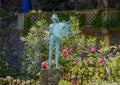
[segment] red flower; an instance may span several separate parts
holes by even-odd
[[[96,48],[91,48],[89,52],[92,53],[96,52]]]
[[[48,64],[48,63],[49,62],[45,61],[41,63],[41,67],[43,68],[47,68]]]
[[[100,63],[104,63],[104,59],[103,58],[99,58],[98,62]]]

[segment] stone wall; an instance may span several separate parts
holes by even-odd
[[[2,8],[7,10],[8,11],[21,11],[22,4],[22,0],[2,0]]]
[[[3,29],[5,30],[0,30],[0,53],[1,51],[4,57],[8,62],[10,64],[8,64],[10,68],[10,71],[15,72],[19,72],[21,67],[21,54],[24,49],[24,44],[23,40],[22,42],[20,38],[22,30],[14,29]]]

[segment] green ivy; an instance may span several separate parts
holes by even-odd
[[[116,26],[119,27],[120,27],[120,12],[118,10],[118,12],[115,19],[116,19]]]
[[[116,27],[116,20],[113,18],[107,18],[107,20],[103,22],[103,27],[108,28],[112,28]]]
[[[22,59],[22,70],[23,72],[27,71],[28,73],[35,74],[39,72],[41,65],[42,61],[47,60],[48,58],[48,29],[47,31],[44,27],[46,26],[46,21],[44,19],[40,19],[42,20],[38,21],[36,26],[32,26],[30,30],[28,35],[24,37],[24,35],[21,39],[26,42],[25,49],[26,47],[26,49],[23,54]]]
[[[116,27],[118,31],[117,31],[120,35],[120,11],[118,11],[116,19]]]
[[[29,31],[31,27],[31,20],[30,16],[29,16],[25,17],[23,28],[22,35],[23,36],[27,36]]]
[[[120,10],[120,4],[116,4],[116,7],[114,7],[118,10]]]
[[[58,16],[60,21],[66,20],[67,21],[68,21],[70,17],[69,14],[61,13],[57,13]]]
[[[79,27],[83,27],[85,25],[85,21],[86,17],[85,14],[81,14],[78,16],[79,20]]]
[[[103,22],[103,27],[110,28],[120,28],[120,12],[118,11],[115,17],[107,18],[107,20]]]
[[[103,22],[102,18],[102,14],[103,10],[99,10],[96,14],[96,16],[92,22],[93,27],[98,28],[102,27],[102,22]]]

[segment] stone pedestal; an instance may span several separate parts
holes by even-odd
[[[40,73],[40,85],[58,85],[61,75],[60,71],[57,69],[44,69],[46,70],[41,70]]]
[[[25,14],[23,13],[19,13],[18,16],[18,27],[16,28],[20,29],[23,29],[24,21]]]

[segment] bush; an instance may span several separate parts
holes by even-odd
[[[85,18],[86,20],[85,14],[80,14],[78,18],[79,18],[79,27],[83,27],[85,24]]]
[[[96,16],[92,22],[93,27],[98,28],[102,27],[102,20],[103,22],[102,18],[102,14],[103,10],[99,10],[96,15]]]
[[[30,30],[27,36],[23,37],[22,38],[23,42],[24,40],[26,44],[25,46],[26,50],[23,54],[23,65],[22,70],[26,72],[27,70],[29,73],[36,74],[38,71],[39,73],[40,67],[41,69],[40,65],[41,67],[41,62],[47,59],[48,57],[48,34],[47,29],[46,31],[44,27],[46,24],[45,19],[44,21],[43,19],[39,21],[38,24],[40,26],[33,26]]]
[[[116,21],[114,18],[107,18],[107,20],[103,22],[103,27],[108,28],[112,28],[116,27],[117,22]]]
[[[98,80],[99,82],[100,83],[106,79],[110,82],[114,82],[115,80],[119,81],[119,76],[120,72],[118,69],[120,66],[120,64],[117,62],[120,62],[120,54],[118,51],[116,54],[116,50],[119,49],[120,49],[120,44],[118,48],[115,46],[113,46],[105,47],[105,43],[101,40],[97,43],[97,38],[95,37],[90,37],[86,38],[85,36],[80,34],[79,27],[79,22],[77,17],[75,17],[71,16],[72,20],[73,28],[70,29],[71,33],[71,35],[61,40],[61,49],[59,59],[59,68],[62,72],[64,76],[65,79],[69,81],[69,79],[74,79],[81,78],[80,81],[77,82],[82,83],[84,79],[89,81],[90,82],[94,80]],[[38,73],[42,62],[43,65],[44,63],[45,68],[47,68],[48,52],[48,31],[43,29],[43,28],[47,26],[47,27],[49,26],[44,23],[47,23],[43,19],[37,23],[39,23],[38,26],[33,26],[27,36],[22,38],[26,43],[26,52],[24,53],[24,57],[23,68],[30,73],[34,74]],[[53,59],[52,65],[54,69],[55,64]],[[70,82],[63,81],[61,82],[68,83]],[[116,72],[118,74],[113,74]],[[82,55],[85,54],[85,56]]]
[[[31,18],[29,16],[25,17],[23,28],[22,35],[23,36],[27,36],[29,31],[31,27]]]
[[[66,20],[65,21],[69,20],[70,17],[69,14],[61,13],[57,13],[58,16],[60,21]]]

